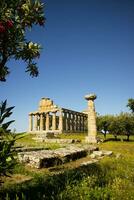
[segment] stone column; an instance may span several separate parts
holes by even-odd
[[[46,131],[50,130],[49,129],[49,113],[50,112],[46,113]]]
[[[44,127],[43,120],[43,113],[41,113],[40,116],[40,131],[43,131]]]
[[[68,131],[68,115],[66,111],[65,116],[65,120],[66,132]]]
[[[36,113],[34,116],[34,131],[37,131],[38,129],[38,115]]]
[[[70,120],[71,116],[69,112],[68,114],[68,130],[70,133],[71,127],[71,122],[70,124],[71,118]]]
[[[31,112],[29,115],[29,131],[30,133],[33,129],[33,120]]]
[[[76,114],[76,132],[78,132],[78,114]]]
[[[80,123],[79,121],[80,127],[80,133],[82,130],[82,116],[80,114]]]
[[[93,143],[97,143],[97,133],[96,120],[96,116],[95,109],[94,100],[97,98],[95,94],[88,94],[90,95],[86,95],[85,98],[88,102],[88,136],[86,138],[86,142]]]
[[[63,131],[63,112],[64,111],[60,110],[59,121],[59,129],[62,134]]]
[[[76,132],[76,114],[74,112],[73,120],[74,132]]]
[[[52,130],[56,130],[56,112],[53,112],[52,123]]]
[[[77,120],[78,118],[78,130],[80,133],[80,116],[79,114]]]
[[[85,117],[83,115],[82,120],[82,122],[83,132],[85,132]]]
[[[72,130],[74,133],[74,124],[75,126],[74,121],[74,113],[72,113]]]
[[[73,132],[73,113],[70,113],[70,131]]]
[[[66,131],[66,120],[67,116],[66,112],[64,112],[64,131]]]

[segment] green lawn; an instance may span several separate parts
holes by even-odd
[[[23,134],[19,134],[20,140],[19,138],[16,142],[16,146],[29,147],[38,147],[46,149],[56,149],[61,147],[61,145],[57,143],[48,143],[37,141],[33,139],[36,135],[35,134],[21,133]]]
[[[44,199],[49,200],[71,200],[75,199],[80,200],[128,200],[134,200],[134,136],[130,137],[130,142],[124,141],[114,141],[113,137],[109,135],[107,141],[98,145],[100,149],[112,150],[114,154],[110,157],[106,157],[101,160],[96,164],[93,164],[87,167],[77,168],[77,162],[73,162],[65,165],[61,168],[65,172],[60,174],[60,171],[52,171],[48,169],[36,170],[19,165],[14,172],[18,174],[17,178],[24,180],[26,179],[25,183],[20,184],[15,180],[14,184],[6,183],[2,190],[9,193],[9,196],[13,193],[15,193],[17,199],[19,199],[19,195],[24,197],[21,199],[35,200],[39,199],[40,200]],[[33,141],[31,142],[31,136],[27,135],[18,142],[22,144],[28,145],[28,143],[36,143]],[[71,135],[66,135],[62,134],[60,138],[72,138]],[[78,135],[81,139],[85,136]],[[54,170],[58,170],[62,167],[59,166],[60,167]],[[32,180],[27,182],[32,176]],[[76,133],[73,137],[77,137]],[[6,198],[9,200],[10,198]]]
[[[91,199],[102,200],[108,199],[115,200],[134,200],[134,141],[134,137],[131,137],[131,141],[129,142],[113,141],[108,141],[100,144],[99,147],[101,149],[112,150],[114,153],[112,157],[107,157],[101,160],[98,164],[94,165],[90,168],[90,167],[86,170],[81,172],[82,176],[81,180],[79,180],[79,179],[75,181],[71,180],[66,186],[64,190],[61,192],[59,200],[60,199],[70,199],[87,200]]]

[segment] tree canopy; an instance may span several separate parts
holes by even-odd
[[[128,99],[128,101],[127,107],[129,107],[129,108],[132,112],[133,114],[134,112],[134,99],[132,98]]]
[[[99,132],[103,133],[105,140],[106,138],[107,133],[113,134],[116,140],[119,135],[123,135],[126,136],[128,141],[129,141],[129,137],[132,135],[134,135],[134,115],[130,113],[123,113],[123,112],[117,115],[103,115],[105,116],[98,115],[97,118],[97,128]]]
[[[31,29],[33,25],[38,25],[43,26],[45,22],[44,11],[44,4],[39,0],[2,0],[0,3],[0,81],[6,81],[6,77],[10,72],[8,64],[8,61],[11,59],[19,60],[22,59],[25,63],[26,61],[26,72],[29,72],[32,77],[34,77],[38,76],[38,69],[37,64],[34,60],[34,59],[39,58],[41,46],[38,44],[33,42],[26,39],[26,31],[27,29]]]

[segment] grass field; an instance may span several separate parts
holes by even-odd
[[[15,169],[14,173],[17,173],[16,178],[14,176],[14,183],[8,180],[3,187],[0,192],[0,194],[4,193],[8,193],[7,199],[17,199],[40,200],[44,199],[49,200],[71,200],[75,199],[80,200],[128,200],[134,200],[134,136],[130,137],[130,142],[120,140],[115,142],[114,139],[111,135],[108,135],[108,140],[98,145],[100,149],[111,150],[114,152],[113,156],[102,159],[97,164],[93,164],[87,167],[81,168],[76,168],[78,162],[72,162],[63,166],[63,167],[59,167],[58,172],[53,170],[46,169],[40,170],[33,170],[30,168],[26,168],[22,165],[18,165]],[[27,135],[23,138],[17,143],[28,146],[31,141],[31,136]],[[71,138],[71,135],[66,135],[62,134],[60,138]],[[18,184],[17,180],[22,178],[22,182],[24,181],[26,182]],[[79,135],[79,139],[84,139],[85,136]],[[65,172],[60,174],[60,168]],[[73,138],[78,139],[76,133]],[[49,144],[51,149],[55,148]],[[32,141],[34,146],[36,146],[35,142]],[[32,178],[31,182],[29,180]]]

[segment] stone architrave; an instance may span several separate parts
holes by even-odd
[[[98,97],[94,94],[88,94],[90,95],[86,95],[85,98],[88,102],[88,136],[86,138],[86,142],[91,143],[97,143],[97,131],[96,120],[96,116],[95,109],[94,100]]]

